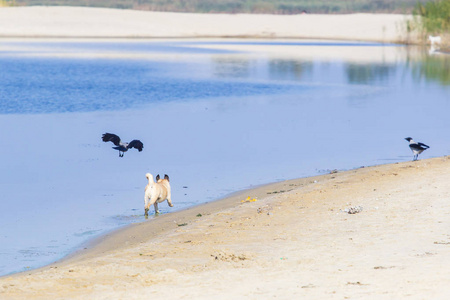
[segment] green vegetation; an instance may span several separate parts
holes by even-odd
[[[257,13],[280,14],[297,14],[305,11],[309,13],[342,13],[365,12],[402,13],[411,13],[418,0],[280,0],[182,0],[15,0],[16,5],[60,5],[81,6],[104,7],[134,9],[158,11],[186,12],[209,13]]]
[[[437,1],[428,2],[424,4],[420,3],[417,3],[413,12],[417,16],[419,16],[418,21],[420,27],[424,32],[426,34],[436,34],[450,33],[450,0],[439,0]]]
[[[16,4],[15,1],[16,0],[0,0],[0,7],[13,6]]]

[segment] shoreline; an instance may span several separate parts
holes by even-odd
[[[206,299],[212,295],[219,297],[226,295],[241,298],[250,298],[275,296],[284,297],[295,295],[312,298],[375,297],[386,299],[410,296],[413,300],[427,297],[443,299],[450,295],[446,288],[450,272],[445,257],[450,257],[450,237],[447,230],[450,193],[448,174],[450,167],[450,156],[367,167],[341,172],[279,182],[240,192],[229,197],[177,212],[162,215],[153,220],[129,226],[106,235],[73,256],[45,267],[0,278],[0,294],[10,299],[45,299],[51,293],[57,298],[81,299],[85,297],[138,299],[143,293],[161,298],[176,299],[183,297]],[[363,208],[358,214],[348,214],[345,210],[359,206]],[[257,201],[246,201],[247,197]]]
[[[290,39],[323,39],[346,40],[388,43],[417,43],[416,37],[406,32],[406,21],[412,19],[411,15],[388,14],[365,14],[361,13],[345,15],[322,15],[318,14],[292,15],[214,14],[204,14],[160,12],[98,8],[61,6],[32,6],[28,7],[6,7],[0,8],[0,38],[138,38],[257,38]]]
[[[311,184],[318,180],[326,179],[333,177],[333,173],[326,174],[303,177],[264,184],[231,193],[221,198],[173,212],[169,212],[162,215],[154,216],[149,220],[125,225],[119,228],[113,229],[108,232],[91,239],[79,245],[75,250],[58,260],[44,266],[33,269],[0,276],[0,279],[12,276],[29,275],[49,268],[53,268],[71,263],[77,263],[89,258],[104,255],[113,250],[121,249],[116,246],[124,244],[123,248],[132,247],[142,242],[142,240],[155,238],[159,235],[178,228],[178,224],[194,221],[199,213],[207,215],[217,213],[223,210],[231,209],[242,204],[245,199],[250,192],[256,199],[260,198],[264,199],[267,195],[265,193],[266,190],[289,190],[289,185],[306,185]],[[348,170],[342,172],[347,172],[370,167],[359,167],[361,168]],[[148,231],[148,227],[152,227],[152,231]]]

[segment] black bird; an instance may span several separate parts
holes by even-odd
[[[411,137],[404,138],[409,142],[409,146],[414,155],[413,161],[419,160],[418,159],[418,155],[428,148],[430,148],[429,146],[419,142],[420,143],[415,142]]]
[[[117,146],[112,148],[115,149],[119,151],[119,157],[123,157],[124,153],[124,152],[128,151],[128,149],[134,148],[138,149],[139,152],[141,152],[143,148],[143,143],[139,140],[133,140],[129,143],[123,143],[117,135],[109,133],[106,133],[102,135],[102,139],[105,143],[110,141]]]

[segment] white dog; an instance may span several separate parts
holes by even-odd
[[[164,179],[160,179],[158,174],[156,178],[156,182],[154,182],[152,174],[148,173],[147,172],[146,177],[148,179],[148,183],[145,189],[145,216],[148,216],[149,207],[153,204],[155,210],[155,214],[159,213],[158,208],[158,203],[161,203],[167,199],[169,207],[173,207],[171,199],[171,190],[169,180],[169,176],[165,175]]]

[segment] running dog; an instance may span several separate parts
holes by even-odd
[[[156,182],[154,182],[152,174],[148,173],[147,172],[146,177],[148,179],[148,183],[145,189],[145,216],[148,217],[149,208],[153,203],[155,211],[155,215],[159,213],[158,207],[158,203],[165,201],[167,199],[169,207],[173,207],[171,199],[171,189],[169,181],[169,176],[167,175],[164,176],[164,179],[160,179],[159,173],[156,178]]]

